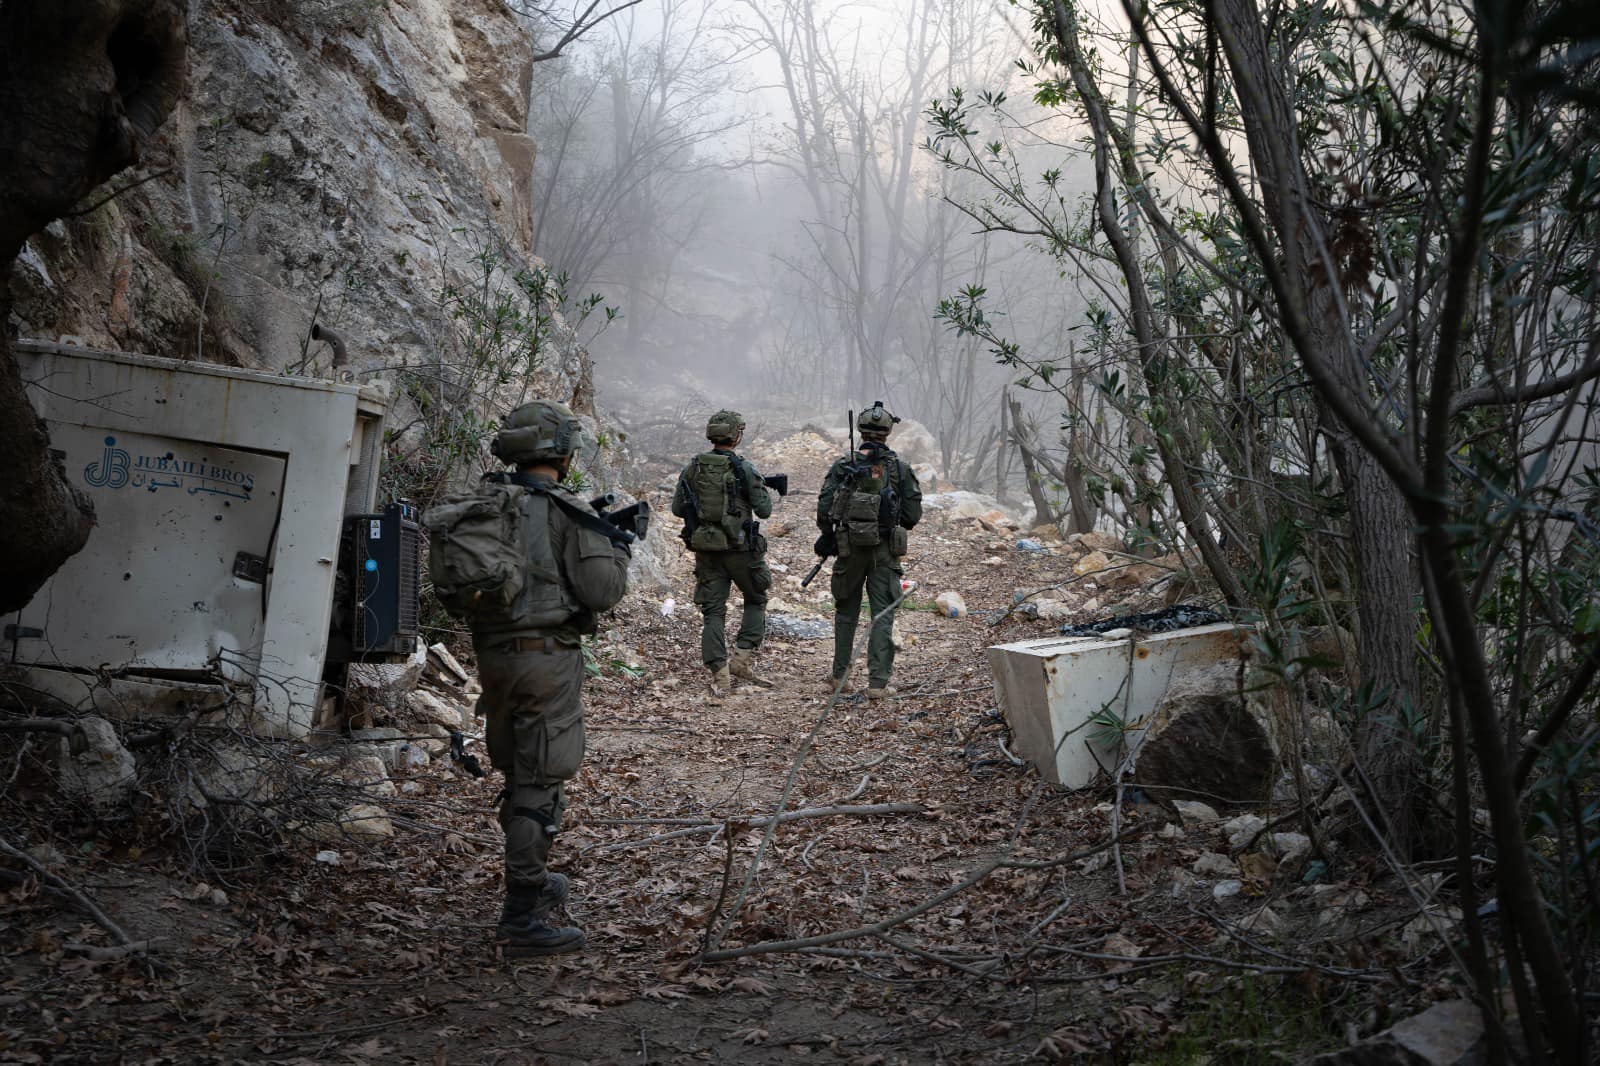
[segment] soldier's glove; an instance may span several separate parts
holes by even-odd
[[[838,543],[836,534],[832,529],[822,533],[817,539],[814,545],[814,553],[821,558],[838,554]]]

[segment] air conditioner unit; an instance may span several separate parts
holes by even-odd
[[[420,597],[421,535],[415,506],[403,501],[387,507],[381,514],[362,514],[347,516],[341,555],[350,581],[349,630],[352,662],[412,654],[419,631]]]

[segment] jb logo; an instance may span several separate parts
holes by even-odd
[[[105,449],[101,459],[86,466],[84,472],[84,478],[87,484],[94,487],[120,488],[126,486],[129,480],[130,458],[129,452],[124,449],[115,447],[116,438],[109,436],[104,439]]]

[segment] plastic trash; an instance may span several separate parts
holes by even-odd
[[[675,598],[669,597],[661,604],[660,612],[663,617],[673,618],[676,606]]]
[[[939,594],[935,599],[935,604],[939,613],[947,617],[956,618],[966,615],[968,610],[963,598],[958,592],[948,591]]]
[[[1021,551],[1035,553],[1043,553],[1048,550],[1038,541],[1027,538],[1023,538],[1016,541],[1015,548]]]

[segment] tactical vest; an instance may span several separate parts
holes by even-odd
[[[487,484],[477,493],[449,499],[423,516],[430,533],[430,572],[438,597],[447,610],[467,621],[475,635],[507,634],[555,628],[569,622],[582,611],[563,580],[551,537],[551,501],[544,495],[513,484]]]
[[[737,466],[738,460],[732,454],[714,451],[699,455],[693,460],[686,476],[697,510],[697,524],[690,536],[689,547],[696,551],[730,551],[746,547],[745,524],[751,517],[751,508],[747,498],[748,488],[741,492],[741,481],[747,474]]]
[[[896,508],[901,482],[898,458],[890,452],[871,460],[857,458],[848,464],[846,478],[840,484],[832,502],[830,513],[843,556],[852,548],[871,548],[888,540],[893,546],[904,542],[904,536],[895,537],[898,526]]]

